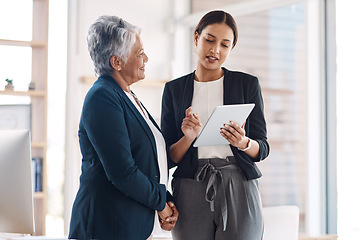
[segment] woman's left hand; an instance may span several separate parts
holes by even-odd
[[[248,144],[249,140],[249,138],[245,136],[245,128],[244,130],[245,122],[241,127],[235,122],[230,120],[230,124],[224,124],[224,128],[220,128],[220,133],[229,143],[235,147],[242,149],[246,148]]]
[[[165,220],[161,219],[160,215],[159,217],[159,220],[161,228],[168,231],[171,231],[174,227],[177,221],[179,214],[174,203],[172,202],[167,202],[168,206],[172,209],[173,213],[172,216],[167,217]]]

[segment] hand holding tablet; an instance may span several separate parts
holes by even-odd
[[[245,122],[255,105],[256,104],[250,103],[252,104],[246,104],[224,105],[216,107],[206,123],[201,131],[198,136],[193,146],[196,147],[204,146],[223,145],[228,145],[229,143],[220,133],[219,129],[224,128],[224,124],[229,124],[230,121],[234,121],[241,125]]]

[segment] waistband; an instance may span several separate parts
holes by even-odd
[[[225,159],[217,158],[199,159],[199,169],[195,179],[199,182],[203,182],[209,173],[209,178],[206,190],[205,196],[205,200],[210,203],[210,210],[214,213],[214,201],[218,191],[220,191],[223,196],[220,200],[222,218],[223,222],[223,231],[226,230],[228,215],[227,200],[225,190],[225,186],[224,184],[222,170],[236,170],[241,169],[236,162],[235,157],[231,156]],[[230,190],[230,196],[232,199],[232,193]]]
[[[198,159],[198,166],[202,166],[210,162],[213,165],[220,166],[232,164],[237,164],[237,162],[234,156],[228,156],[225,158],[202,158]]]

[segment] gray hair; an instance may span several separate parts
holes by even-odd
[[[90,26],[87,37],[88,50],[94,65],[96,75],[112,75],[113,70],[110,64],[110,60],[111,56],[115,55],[121,58],[125,63],[131,51],[132,47],[136,41],[136,35],[140,34],[141,30],[139,27],[135,26],[116,16],[101,16]]]

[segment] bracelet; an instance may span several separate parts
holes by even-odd
[[[251,142],[252,142],[250,138],[248,138],[249,140],[246,147],[244,149],[238,148],[239,150],[244,151],[245,151],[251,148]]]

